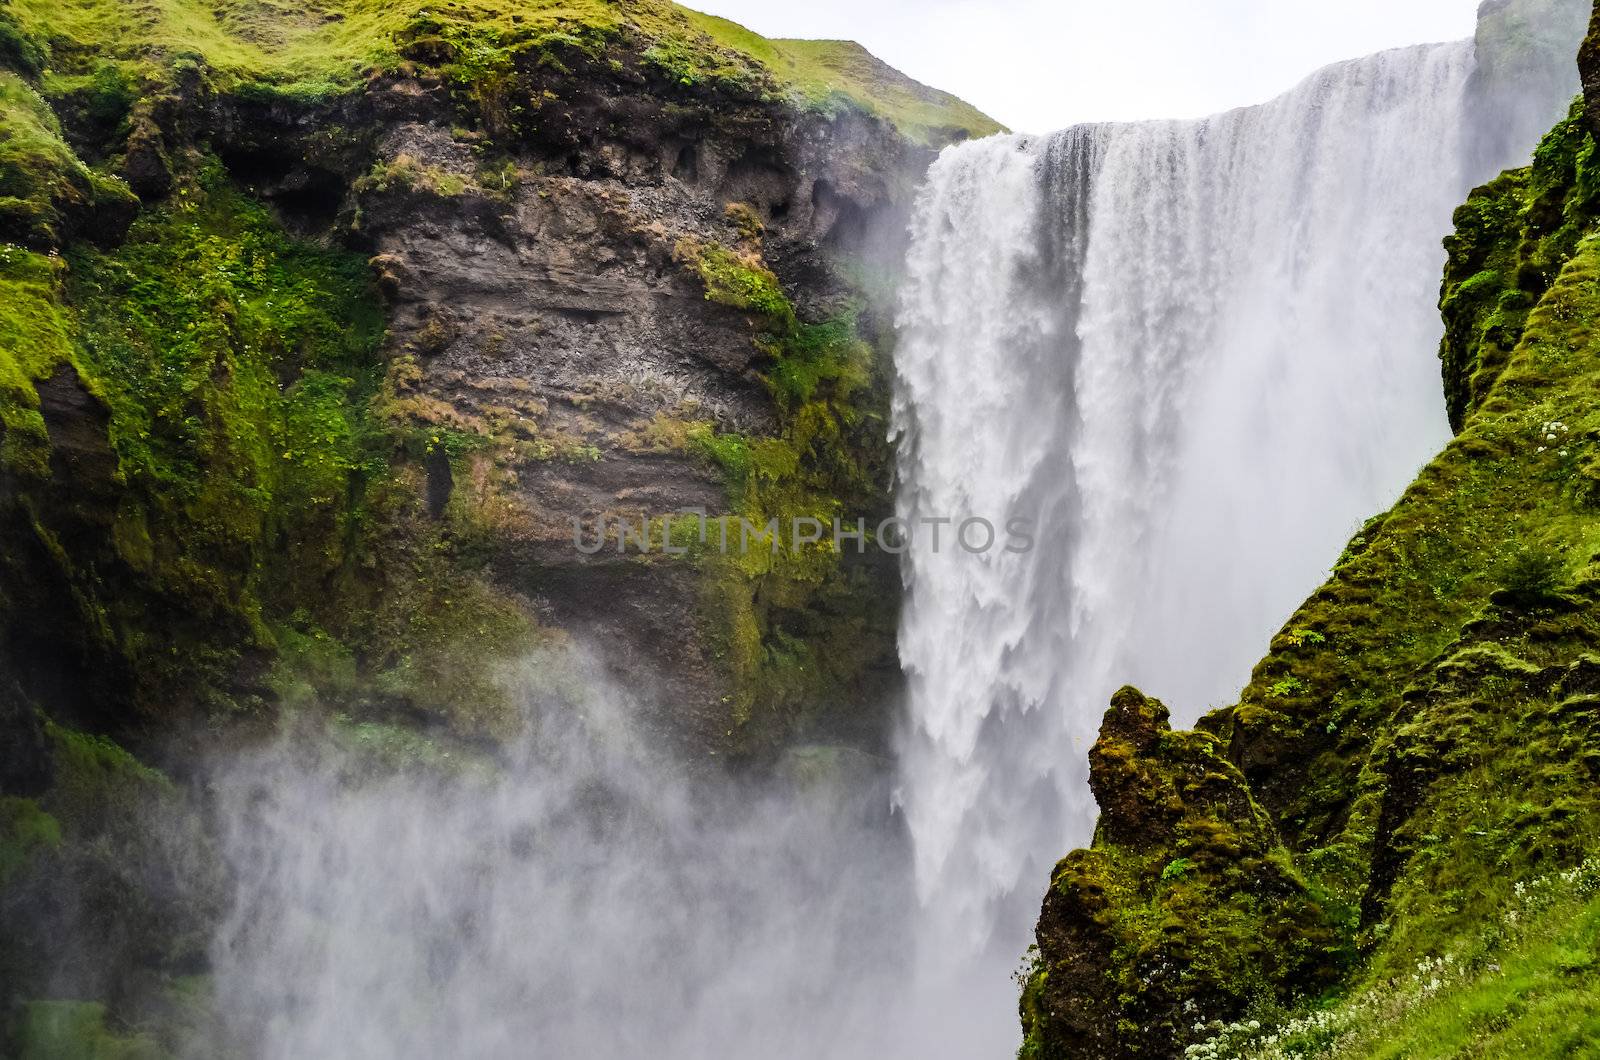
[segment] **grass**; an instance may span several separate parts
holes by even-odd
[[[920,84],[886,64],[858,44],[851,41],[766,39],[729,20],[689,11],[693,24],[722,45],[755,58],[796,98],[812,108],[827,110],[853,104],[890,122],[915,142],[929,144],[970,137],[981,137],[1004,131],[1003,127],[972,106],[947,93]]]
[[[785,96],[809,108],[832,111],[848,105],[885,119],[916,142],[929,143],[999,131],[999,126],[959,100],[911,81],[852,44],[840,42],[769,41],[736,25],[662,0],[480,0],[443,2],[370,0],[135,0],[12,0],[17,21],[34,39],[52,42],[54,75],[84,77],[89,58],[134,63],[198,57],[234,84],[270,83],[313,95],[352,88],[376,71],[397,70],[419,43],[449,64],[456,79],[486,86],[518,55],[537,53],[543,62],[559,66],[565,52],[598,54],[619,44],[685,87],[708,83]]]
[[[1600,863],[1594,861],[1515,886],[1491,916],[1477,923],[1482,947],[1474,957],[1448,954],[1423,959],[1380,980],[1372,981],[1340,1001],[1275,1025],[1256,1020],[1224,1025],[1185,1054],[1193,1060],[1432,1060],[1521,1056],[1600,1057],[1600,1010],[1594,1002],[1600,982]]]

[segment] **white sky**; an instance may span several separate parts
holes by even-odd
[[[1394,46],[1465,38],[1473,34],[1477,0],[986,0],[688,0],[689,6],[734,20],[766,36],[856,40],[913,78],[957,94],[1015,130],[1043,132],[1083,121],[1195,117],[1272,98],[1320,66]]]

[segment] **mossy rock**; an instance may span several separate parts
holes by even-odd
[[[1173,732],[1164,705],[1127,687],[1115,695],[1090,758],[1092,788],[1102,810],[1093,850],[1072,853],[1057,866],[1039,923],[1037,955],[1023,997],[1024,1057],[1171,1057],[1212,1021],[1234,1019],[1254,1006],[1284,1004],[1319,992],[1337,978],[1347,957],[1338,930],[1297,873],[1267,813],[1253,799],[1242,777],[1211,734]]]

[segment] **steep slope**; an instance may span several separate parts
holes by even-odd
[[[692,24],[728,48],[753,57],[807,107],[830,109],[853,105],[890,121],[904,134],[920,143],[941,143],[1002,132],[1004,128],[962,100],[908,78],[852,41],[765,39],[726,19],[687,11]]]
[[[1540,146],[1532,165],[1480,188],[1458,212],[1444,287],[1444,381],[1457,436],[1390,511],[1370,521],[1340,559],[1331,578],[1287,623],[1235,706],[1205,717],[1194,735],[1164,732],[1130,748],[1123,736],[1130,692],[1111,709],[1091,763],[1097,791],[1130,789],[1138,798],[1103,798],[1094,851],[1072,854],[1056,868],[1023,998],[1024,1056],[1323,1056],[1570,1055],[1595,1040],[1594,857],[1600,846],[1600,802],[1593,787],[1600,746],[1589,699],[1597,645],[1595,463],[1599,243],[1592,110],[1580,102]],[[1183,824],[1175,831],[1151,830],[1141,804],[1155,799]],[[1271,823],[1240,828],[1242,799]],[[1585,84],[1594,84],[1594,36],[1583,49]],[[1232,784],[1241,794],[1219,804],[1209,793]]]

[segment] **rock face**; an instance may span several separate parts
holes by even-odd
[[[287,683],[305,689],[289,641],[330,638],[370,683],[357,711],[426,716],[468,738],[493,738],[497,711],[491,671],[535,637],[566,636],[602,656],[620,681],[655,698],[657,735],[688,753],[765,757],[798,735],[876,746],[896,681],[893,557],[803,554],[786,546],[764,558],[707,550],[724,526],[806,517],[875,523],[888,511],[886,300],[852,279],[896,266],[908,199],[939,140],[991,122],[844,46],[783,45],[806,78],[843,78],[822,107],[737,48],[757,39],[730,25],[654,2],[597,5],[591,21],[399,13],[364,80],[333,90],[153,55],[135,70],[96,66],[90,41],[55,61],[88,81],[46,107],[31,87],[54,28],[43,9],[9,20],[16,114],[39,127],[42,180],[23,233],[40,252],[66,247],[86,227],[107,244],[107,271],[65,270],[37,293],[52,313],[69,297],[86,308],[63,317],[63,352],[100,318],[106,331],[82,341],[97,354],[20,366],[11,449],[28,440],[32,479],[13,461],[9,531],[18,557],[37,547],[27,497],[78,495],[38,527],[55,541],[0,583],[34,618],[4,624],[23,686],[81,700],[97,727],[163,712],[207,713],[241,701],[270,713]],[[196,207],[225,247],[253,200],[288,237],[278,261],[295,262],[294,238],[331,252],[294,284],[271,286],[286,273],[230,273],[228,297],[211,299],[218,369],[207,382],[200,349],[187,363],[190,408],[145,408],[163,325],[130,337],[110,319],[128,250],[192,236],[167,222]],[[318,363],[304,336],[244,336],[245,299],[297,307],[305,297],[364,328],[316,338],[339,363]],[[665,520],[688,509],[714,521],[688,556],[664,555]],[[325,469],[349,467],[344,489],[323,478],[312,507],[280,508]],[[371,259],[372,290],[324,282],[333,272],[349,278],[348,253]],[[342,378],[343,408],[310,410],[310,389]],[[139,607],[175,616],[154,638],[133,627]],[[62,661],[50,679],[31,660],[47,640]],[[336,430],[287,431],[286,418],[336,419]],[[275,375],[281,398],[231,393]],[[73,671],[124,675],[85,692]],[[186,475],[227,483],[184,498]],[[145,203],[132,244],[117,243],[137,203]],[[282,461],[250,440],[283,435]],[[42,436],[19,431],[36,408],[46,421]],[[87,482],[129,478],[90,501]],[[351,699],[310,675],[318,696]]]
[[[1600,135],[1600,9],[1592,17],[1588,32],[1579,56],[1579,61],[1585,105],[1589,128],[1592,134]]]
[[[929,158],[882,124],[854,115],[828,121],[755,100],[676,103],[586,69],[573,76],[597,78],[562,90],[561,121],[582,141],[517,143],[487,171],[482,140],[455,138],[444,119],[401,121],[382,134],[373,173],[358,182],[354,202],[361,238],[372,247],[390,304],[392,353],[416,367],[405,392],[416,420],[488,440],[467,475],[497,508],[492,565],[497,581],[529,599],[546,621],[592,643],[632,687],[657,687],[670,712],[661,731],[695,745],[716,744],[734,721],[721,705],[736,693],[719,653],[718,624],[704,620],[705,571],[613,540],[593,556],[576,546],[607,524],[632,526],[683,511],[731,512],[725,476],[690,440],[700,430],[759,436],[781,433],[780,413],[762,376],[773,360],[759,347],[762,325],[748,310],[708,300],[706,284],[683,252],[687,245],[728,246],[770,265],[801,311],[821,320],[849,311],[859,299],[834,272],[843,255],[864,250],[892,259],[897,243],[869,247],[865,242],[896,231],[916,176]],[[888,482],[881,478],[870,510],[842,514],[871,516],[883,509]],[[880,564],[876,574],[887,592],[893,570]],[[882,672],[895,666],[887,653],[871,664]]]
[[[1559,115],[1547,112],[1548,100],[1565,98],[1577,85],[1570,66],[1551,62],[1549,57],[1567,52],[1572,41],[1582,39],[1591,13],[1588,0],[1483,0],[1479,7],[1476,35],[1477,67],[1468,89],[1476,108],[1494,107],[1498,120],[1484,123],[1467,145],[1471,172],[1486,172],[1488,164],[1511,157],[1512,146],[1529,143],[1549,127]]]
[[[1074,852],[1058,865],[1038,926],[1039,952],[1023,993],[1024,1056],[1095,1058],[1260,1055],[1354,1056],[1448,1049],[1558,1056],[1567,1046],[1543,1024],[1532,1000],[1553,987],[1501,969],[1547,969],[1557,982],[1568,946],[1589,946],[1581,929],[1524,926],[1526,894],[1581,910],[1592,900],[1584,866],[1600,842],[1600,811],[1592,776],[1600,751],[1593,719],[1597,409],[1596,284],[1593,107],[1583,102],[1543,140],[1532,165],[1480,187],[1457,213],[1443,291],[1445,392],[1458,435],[1390,511],[1370,520],[1341,556],[1332,576],[1284,626],[1235,706],[1207,715],[1193,734],[1167,731],[1165,710],[1129,689],[1118,694],[1090,761],[1102,817],[1092,850]],[[1562,1026],[1593,1020],[1592,995],[1572,999]],[[1579,62],[1591,100],[1598,55],[1592,35]],[[1467,980],[1471,995],[1447,993]]]

